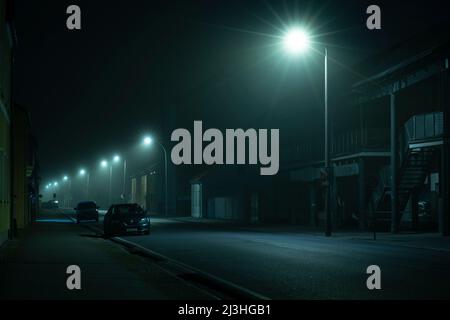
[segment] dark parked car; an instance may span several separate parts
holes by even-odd
[[[49,201],[42,203],[41,206],[42,209],[58,209],[59,207],[58,200],[49,200]]]
[[[94,201],[85,201],[77,204],[77,205],[74,209],[76,212],[76,217],[77,223],[78,223],[83,220],[94,220],[98,222],[99,220],[99,215],[98,211],[99,207],[97,205]]]
[[[150,233],[150,219],[147,215],[145,211],[137,204],[120,204],[116,205],[112,205],[107,212],[104,219],[104,232],[106,236],[110,236],[115,234],[128,232],[130,231],[148,234]]]

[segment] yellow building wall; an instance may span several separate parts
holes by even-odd
[[[11,86],[11,44],[8,35],[5,18],[5,0],[0,0],[0,245],[7,239],[10,223],[10,183],[11,179],[10,162],[11,157],[10,152],[10,123],[9,123],[11,103],[10,98],[11,94],[10,90]]]
[[[10,225],[10,159],[9,154],[10,156],[9,139],[10,135],[9,131],[10,127],[4,115],[0,113],[0,194],[0,246],[8,237],[8,233]]]
[[[18,229],[23,229],[29,222],[28,198],[27,189],[26,166],[26,157],[27,159],[26,150],[28,129],[27,126],[27,115],[25,111],[16,107],[15,110],[13,119],[14,123],[14,147],[13,151],[14,155],[13,178],[13,201],[14,215]]]

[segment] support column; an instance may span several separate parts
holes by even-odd
[[[360,229],[362,230],[366,230],[367,228],[367,218],[366,201],[365,178],[365,163],[363,158],[360,158],[358,162],[358,169],[359,173],[358,178],[358,208],[360,220]]]
[[[318,226],[317,219],[317,209],[316,192],[314,183],[311,183],[310,186],[310,224],[312,227],[316,227]]]
[[[440,193],[442,206],[439,211],[439,232],[444,236],[450,236],[449,220],[449,211],[450,207],[449,202],[449,183],[450,185],[449,176],[449,166],[448,162],[450,161],[449,156],[449,144],[446,138],[444,144],[442,145],[441,160],[441,171],[439,179],[440,189]]]
[[[444,62],[444,69],[442,73],[441,89],[440,91],[443,114],[444,122],[443,142],[441,156],[441,170],[439,178],[440,191],[440,195],[442,199],[442,208],[440,209],[439,224],[439,231],[444,236],[450,236],[450,204],[449,193],[450,183],[449,160],[450,162],[449,151],[450,143],[449,145],[450,131],[450,96],[449,89],[450,91],[449,68],[449,59],[447,58]]]
[[[414,190],[411,195],[411,215],[412,227],[413,231],[417,232],[418,230],[418,219],[419,215],[418,200],[418,192],[415,190]]]
[[[392,93],[390,97],[390,110],[391,142],[390,140],[391,146],[391,233],[399,233],[399,222],[398,189],[398,165],[398,139],[396,103],[396,99],[395,94]]]

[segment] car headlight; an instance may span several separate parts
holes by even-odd
[[[147,218],[141,218],[140,223],[149,223],[149,219]]]

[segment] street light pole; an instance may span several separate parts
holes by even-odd
[[[167,152],[164,146],[158,141],[157,142],[160,146],[162,149],[164,154],[165,170],[165,215],[167,218],[168,214],[168,169],[167,156]]]
[[[165,168],[165,195],[165,216],[168,216],[168,162],[167,151],[163,144],[161,143],[157,140],[157,144],[162,148],[164,156]],[[153,139],[149,136],[148,136],[143,139],[143,144],[148,146],[148,145],[152,144]]]
[[[326,186],[326,201],[325,205],[326,215],[326,219],[325,234],[328,238],[332,235],[331,216],[332,189],[331,185],[332,177],[332,169],[331,165],[329,148],[330,144],[329,137],[329,122],[328,99],[328,52],[325,47],[324,66],[325,73],[324,78],[324,94],[325,122],[325,154]]]
[[[111,200],[112,184],[112,171],[113,165],[111,162],[110,166],[109,175],[109,187],[108,198],[109,202],[108,200],[109,205],[113,204],[111,202],[112,198]]]
[[[324,51],[324,127],[325,134],[324,141],[324,153],[325,181],[323,181],[325,189],[325,211],[326,215],[325,220],[325,236],[330,237],[332,232],[331,215],[332,189],[332,177],[333,173],[330,156],[330,139],[328,101],[328,52],[326,47]],[[310,43],[309,35],[303,30],[299,28],[293,28],[286,33],[284,37],[284,45],[287,51],[293,54],[299,54],[305,51],[309,47]]]
[[[91,173],[87,172],[87,190],[86,188],[87,199],[85,200],[88,200],[89,196],[89,190],[90,178],[90,174]]]
[[[123,188],[122,193],[124,202],[126,203],[126,175],[127,167],[127,163],[126,159],[124,159],[123,164]]]

